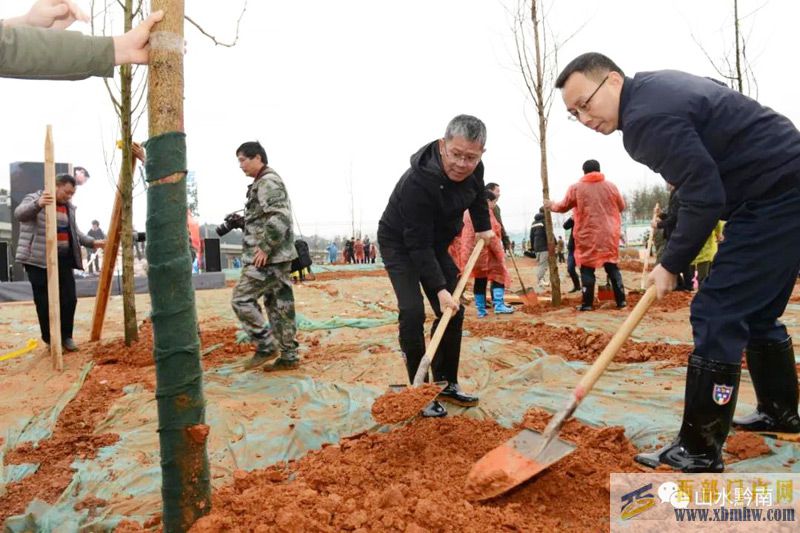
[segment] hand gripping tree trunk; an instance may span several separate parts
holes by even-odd
[[[148,110],[150,138],[147,142],[148,211],[146,228],[148,237],[147,256],[149,266],[148,277],[151,300],[157,387],[156,393],[158,409],[162,473],[163,523],[166,532],[187,531],[195,521],[210,510],[209,470],[206,447],[209,428],[205,423],[205,416],[197,325],[186,219],[186,144],[183,129],[183,36],[184,0],[153,0],[151,9],[165,11],[164,19],[155,26],[150,38],[150,56]]]

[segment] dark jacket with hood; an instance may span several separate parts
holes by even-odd
[[[544,222],[544,214],[540,213],[536,213],[530,231],[530,238],[532,245],[533,252],[546,252],[548,251],[546,230]]]
[[[481,161],[470,176],[460,182],[451,181],[444,172],[438,147],[438,140],[426,145],[411,157],[411,166],[402,176],[394,189],[379,223],[378,240],[381,250],[392,249],[407,253],[411,261],[421,274],[421,282],[426,288],[438,291],[447,286],[438,257],[448,257],[447,248],[463,227],[463,214],[468,208],[476,232],[491,230],[483,179],[484,167]]]

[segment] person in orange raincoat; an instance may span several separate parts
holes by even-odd
[[[563,200],[559,202],[545,201],[545,208],[561,213],[573,209],[575,250],[575,260],[580,266],[582,289],[582,304],[578,309],[582,311],[593,310],[595,278],[595,268],[602,266],[610,279],[614,292],[617,308],[621,309],[626,307],[626,298],[621,274],[618,267],[621,220],[620,214],[625,208],[625,201],[615,185],[607,180],[600,171],[600,164],[595,160],[587,160],[583,165],[584,176],[576,183],[570,186]]]
[[[364,251],[364,244],[360,238],[354,242],[354,248],[355,262],[360,264],[365,262],[364,259],[365,258]]]
[[[488,202],[491,226],[494,236],[486,247],[482,251],[471,274],[474,280],[473,292],[477,309],[477,316],[481,318],[487,316],[487,309],[486,290],[488,281],[491,280],[492,303],[496,314],[504,314],[513,313],[514,309],[504,303],[505,288],[510,285],[511,279],[505,264],[505,256],[502,238],[502,227],[494,214],[493,209],[497,199],[494,193],[487,190],[486,194]],[[463,271],[476,242],[474,228],[468,211],[464,211],[464,226],[460,235],[455,238],[449,247],[449,251],[460,271]]]

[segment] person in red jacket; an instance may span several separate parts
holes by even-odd
[[[513,313],[514,309],[504,303],[505,289],[511,285],[511,279],[505,263],[502,225],[497,219],[494,213],[497,198],[493,192],[487,190],[486,194],[492,231],[494,235],[479,256],[471,275],[474,279],[473,291],[476,305],[478,318],[487,317],[487,307],[486,290],[488,282],[491,281],[491,288],[492,302],[495,314],[508,314]],[[476,242],[475,231],[468,209],[463,216],[464,227],[460,235],[455,238],[450,246],[449,251],[460,271],[463,271]]]
[[[595,269],[602,266],[610,279],[614,291],[617,308],[621,309],[626,307],[626,298],[621,274],[618,267],[621,220],[620,214],[625,208],[625,201],[615,185],[607,180],[600,171],[600,164],[595,160],[587,160],[583,165],[584,176],[576,183],[570,186],[563,200],[559,202],[545,201],[545,208],[561,213],[574,209],[575,260],[580,266],[582,289],[582,304],[578,309],[582,311],[593,310],[595,278]]]

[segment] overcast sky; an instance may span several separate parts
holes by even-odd
[[[242,208],[248,180],[239,170],[234,151],[241,142],[258,139],[266,148],[270,164],[286,181],[301,234],[348,235],[351,229],[351,187],[356,229],[372,235],[391,191],[417,148],[441,136],[449,119],[461,112],[476,115],[488,125],[485,180],[501,183],[503,218],[511,232],[527,228],[542,199],[537,146],[528,121],[535,118],[516,65],[510,20],[504,3],[497,0],[339,0],[309,0],[301,2],[250,0],[235,48],[219,47],[186,24],[185,111],[189,166],[198,179],[200,220],[218,224],[226,213]],[[732,44],[733,0],[609,1],[558,0],[548,14],[552,30],[561,40],[578,31],[559,51],[561,67],[580,52],[599,51],[611,56],[629,76],[638,71],[673,68],[701,75],[718,76],[692,35],[718,60]],[[117,122],[101,79],[76,82],[42,82],[0,79],[0,187],[8,187],[9,162],[42,159],[45,124],[53,124],[57,160],[87,167],[93,176],[74,198],[83,231],[95,217],[107,228],[118,167],[108,173],[103,155],[113,151]],[[759,87],[758,99],[796,122],[800,120],[795,55],[800,3],[790,0],[739,0],[744,25]],[[580,175],[583,160],[598,159],[606,176],[625,192],[643,183],[658,184],[662,179],[628,158],[618,133],[605,137],[569,121],[558,94],[551,112],[548,146],[552,197],[559,198]],[[231,40],[242,1],[187,0],[186,13],[221,40]],[[31,1],[0,1],[0,18],[24,13]],[[143,230],[147,199],[140,185],[133,209],[136,226]],[[134,138],[145,141],[147,132],[144,120]],[[78,23],[74,28],[89,33],[89,27]],[[89,0],[78,1],[88,12]]]

